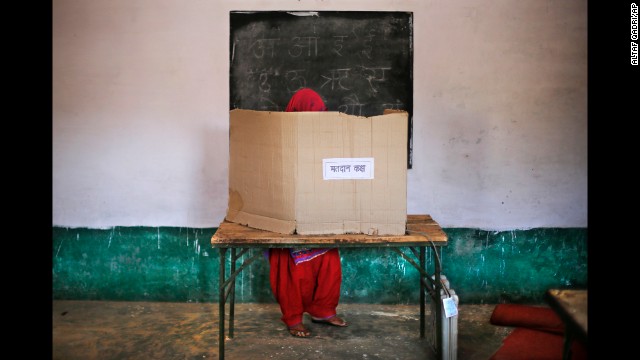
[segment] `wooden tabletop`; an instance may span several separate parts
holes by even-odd
[[[588,332],[588,294],[587,290],[551,289],[549,289],[545,295],[546,299],[550,306],[560,317],[565,323],[568,329],[574,332],[580,339],[586,343]]]
[[[381,247],[388,246],[392,247],[405,246],[428,246],[432,244],[436,246],[447,246],[448,237],[436,221],[432,219],[430,215],[407,215],[407,231],[405,235],[377,235],[355,234],[315,235],[284,234],[261,230],[226,221],[221,223],[211,240],[212,246],[217,248],[234,247],[290,247],[294,246],[317,247],[331,246],[336,247]]]

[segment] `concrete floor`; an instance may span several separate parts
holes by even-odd
[[[218,359],[218,303],[186,303],[83,301],[53,301],[52,322],[52,360],[95,359]],[[276,359],[280,360],[319,359],[436,359],[429,340],[432,333],[428,325],[426,338],[419,338],[419,305],[339,304],[338,314],[350,322],[350,327],[342,328],[312,323],[305,314],[305,323],[312,332],[312,338],[295,338],[290,335],[281,321],[278,304],[251,304],[236,304],[234,337],[225,341],[225,359]],[[494,305],[460,305],[458,311],[457,360],[486,360],[499,346],[512,329],[488,324]]]

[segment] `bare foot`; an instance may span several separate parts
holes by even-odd
[[[332,325],[333,326],[344,327],[348,326],[348,324],[345,320],[340,318],[336,315],[326,319],[317,319],[312,317],[312,322],[317,323]]]
[[[288,326],[288,330],[291,335],[295,337],[308,337],[312,334],[311,333],[302,323],[300,323],[293,326],[289,327]]]

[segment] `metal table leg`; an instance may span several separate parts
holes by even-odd
[[[398,248],[392,248],[390,249],[397,253],[418,270],[420,274],[420,337],[425,338],[425,291],[430,293],[431,297],[435,297],[435,291],[434,286],[426,269],[425,253],[426,249],[423,247],[419,247],[419,251],[412,247],[409,248],[414,256],[418,258],[418,263]]]
[[[441,298],[442,285],[441,278],[441,265],[439,259],[438,253],[438,249],[434,247],[433,249],[435,257],[434,262],[435,267],[434,274],[434,294],[433,299],[435,307],[436,329],[436,338],[437,358],[442,360],[444,355],[443,350],[443,335],[442,333],[443,329],[442,316],[443,310],[442,306],[443,306]]]
[[[426,289],[425,288],[424,281],[420,280],[420,299],[419,297],[420,305],[420,338],[425,338],[425,304],[426,300],[425,293]],[[425,247],[420,247],[419,252],[420,250],[419,257],[419,262],[421,269],[425,269]],[[420,274],[420,279],[422,278],[422,274]]]
[[[235,277],[236,264],[236,248],[231,248],[231,255],[230,274],[234,275],[234,280],[229,284],[230,288],[229,311],[229,338],[233,338],[234,334],[234,326],[235,304],[235,290],[236,286]]]
[[[220,248],[220,254],[219,281],[219,290],[218,288],[219,296],[219,359],[224,360],[225,326],[225,303],[226,299],[225,294],[225,260],[227,248]]]
[[[236,268],[236,261],[249,251],[249,248],[243,249],[238,253],[236,248],[231,248],[230,262],[230,273],[227,280],[225,272],[226,252],[227,248],[220,248],[219,291],[219,359],[224,360],[225,326],[225,311],[227,298],[229,298],[229,309],[230,313],[229,320],[229,338],[233,338],[234,326],[235,302],[235,279],[243,270],[262,255],[258,253],[244,260],[240,267]]]

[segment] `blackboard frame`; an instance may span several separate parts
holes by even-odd
[[[413,77],[413,13],[396,11],[230,11],[230,55],[229,100],[230,110],[237,108],[268,111],[283,111],[294,92],[303,87],[309,87],[320,93],[330,111],[338,111],[353,115],[366,116],[381,115],[385,109],[404,110],[408,112],[407,168],[412,169]]]

